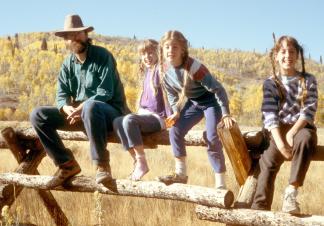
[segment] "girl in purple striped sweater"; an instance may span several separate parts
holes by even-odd
[[[316,149],[317,141],[316,128],[314,124],[314,119],[317,108],[317,83],[314,76],[305,72],[303,49],[294,37],[282,36],[275,44],[270,55],[273,68],[273,75],[264,82],[263,87],[263,97],[262,110],[264,126],[270,133],[270,144],[261,157],[259,161],[261,171],[258,180],[256,193],[253,200],[252,209],[270,210],[273,198],[274,190],[274,184],[277,173],[284,160],[291,160],[291,168],[289,184],[285,190],[282,211],[294,214],[298,214],[300,210],[298,203],[296,199],[298,187],[303,185],[304,179],[310,163],[311,156]],[[300,59],[302,68],[301,73],[297,69],[297,65],[298,59]],[[279,70],[275,70],[278,64]]]
[[[157,65],[158,61],[158,42],[151,39],[149,39],[144,41],[139,47],[139,52],[141,56],[140,65],[140,74],[144,74],[143,89],[140,99],[139,108],[136,114],[131,114],[114,119],[114,130],[120,139],[126,151],[128,151],[134,160],[134,169],[129,178],[136,181],[141,179],[149,170],[145,155],[141,133],[153,133],[162,130],[166,128],[164,120],[171,111],[166,108],[160,83],[159,74]]]

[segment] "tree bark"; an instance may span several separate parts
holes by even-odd
[[[170,145],[169,136],[169,132],[166,130],[158,132],[147,134],[143,134],[143,141],[145,146],[151,148],[157,148],[157,145]],[[205,131],[199,130],[193,130],[188,132],[188,133],[185,137],[185,144],[189,146],[206,146],[205,137],[204,139],[203,132]],[[62,131],[58,130],[59,135],[63,140],[82,141],[88,141],[88,139],[84,132],[78,131]],[[15,130],[18,137],[24,140],[36,139],[37,135],[32,127],[25,128],[16,128]],[[113,143],[120,143],[119,139],[112,133],[108,134],[108,142]],[[7,145],[0,138],[0,148],[7,148]]]
[[[234,203],[234,207],[237,208],[250,208],[252,204],[257,185],[257,179],[260,172],[260,170],[258,162],[254,162],[249,174],[249,175],[245,182],[243,186],[240,187],[239,193]]]
[[[223,189],[217,189],[191,185],[181,184],[173,184],[168,186],[160,182],[150,181],[140,181],[136,182],[128,180],[115,180],[111,183],[106,185],[97,185],[92,177],[78,176],[73,178],[63,186],[57,187],[51,190],[82,192],[92,192],[99,191],[100,193],[114,195],[131,196],[152,198],[176,200],[189,202],[211,206],[215,206],[223,208],[229,208],[233,202],[234,196],[231,191]],[[52,178],[52,176],[41,176],[29,175],[14,173],[4,173],[0,175],[0,182],[22,186],[35,189],[51,189],[46,185]]]
[[[324,226],[324,216],[308,215],[299,215],[294,216],[286,213],[246,209],[223,209],[214,207],[210,207],[199,205],[196,208],[196,214],[198,218],[202,220],[206,220],[228,224],[235,225],[261,226],[283,226],[281,225],[290,226]]]

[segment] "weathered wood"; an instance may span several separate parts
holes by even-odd
[[[251,207],[255,192],[256,192],[257,180],[260,170],[259,165],[257,161],[255,161],[251,169],[248,177],[245,182],[243,186],[240,187],[240,190],[235,202],[234,203],[234,207],[237,208],[249,208]]]
[[[143,139],[144,145],[149,146],[147,147],[155,148],[159,145],[170,145],[169,136],[169,132],[166,130],[160,132],[147,134],[143,134]],[[189,146],[205,146],[206,144],[203,134],[203,130],[193,130],[188,132],[188,133],[185,137],[185,144]],[[84,141],[88,141],[88,139],[84,132],[78,131],[62,131],[58,130],[59,136],[64,140]],[[37,136],[33,128],[29,127],[27,128],[19,128],[15,129],[17,136],[25,140],[32,139],[36,139]],[[119,139],[112,133],[108,137],[108,142],[113,143],[120,143]],[[7,148],[6,144],[0,140],[0,148]]]
[[[240,186],[243,185],[248,176],[251,166],[251,159],[246,146],[245,142],[243,138],[240,130],[237,124],[238,123],[234,123],[233,127],[229,129],[225,128],[224,123],[219,123],[217,127],[217,131],[224,148],[226,151],[231,163],[237,181]]]
[[[166,185],[160,182],[150,181],[140,181],[136,182],[129,180],[116,180],[106,187],[102,185],[97,185],[92,177],[78,176],[73,178],[63,187],[54,188],[53,190],[84,192],[92,192],[99,191],[100,193],[114,195],[131,196],[152,198],[176,200],[190,202],[211,206],[215,206],[223,208],[229,208],[233,202],[234,196],[230,190],[209,188],[198,186],[182,184],[178,184]],[[50,189],[47,185],[52,178],[52,176],[41,176],[29,175],[14,173],[4,173],[0,175],[0,182],[13,184],[35,189]]]
[[[170,145],[169,138],[169,134],[168,130],[165,131],[159,132],[151,134],[143,134],[144,144],[148,147],[155,148],[159,145]],[[185,141],[186,145],[191,146],[206,146],[204,135],[203,136],[204,131],[200,130],[190,130],[186,136]],[[28,146],[29,140],[37,139],[36,133],[34,131],[31,127],[27,127],[23,128],[16,128],[15,130],[18,138],[23,140],[24,146]],[[59,135],[63,140],[80,141],[88,141],[86,135],[82,132],[76,132],[58,131]],[[324,146],[322,145],[317,146],[317,150],[311,160],[318,161],[324,161]],[[120,143],[118,139],[112,134],[109,137],[108,142],[115,143]],[[0,148],[8,148],[8,145],[4,142],[2,137],[0,137]]]
[[[15,158],[19,164],[18,168],[14,171],[27,174],[35,174],[39,175],[37,168],[39,164],[45,155],[45,153],[41,145],[38,140],[34,140],[33,147],[27,155],[26,150],[20,143],[20,141],[17,137],[14,130],[11,128],[7,128],[3,130],[2,129],[1,133],[6,142]],[[38,190],[38,193],[46,208],[52,218],[57,225],[61,226],[65,226],[69,225],[69,221],[63,212],[50,191]],[[16,186],[14,189],[13,185],[1,185],[0,188],[1,193],[0,206],[0,210],[5,205],[11,206],[17,196],[19,195],[23,188],[22,186]]]
[[[202,220],[206,220],[228,224],[242,225],[255,226],[313,226],[324,226],[324,216],[308,215],[304,215],[294,216],[286,213],[278,212],[265,211],[246,209],[223,209],[214,207],[210,207],[199,205],[196,208],[196,214],[198,218]]]
[[[1,132],[3,139],[4,137],[5,142],[8,146],[18,163],[20,163],[26,154],[26,150],[23,149],[16,136],[15,131],[11,128],[10,127],[3,129]]]

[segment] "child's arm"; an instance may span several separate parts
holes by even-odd
[[[308,122],[305,120],[301,118],[299,118],[293,126],[287,133],[286,136],[286,140],[290,147],[294,146],[293,145],[293,140],[294,136],[298,133],[298,131],[306,126]]]
[[[222,114],[223,116],[230,115],[229,104],[228,98],[225,90],[221,83],[216,80],[210,73],[206,73],[205,75],[200,82],[201,82],[201,85],[210,92],[214,93],[217,100],[221,108]]]
[[[279,97],[278,90],[275,84],[271,79],[264,80],[263,89],[263,98],[262,107],[263,121],[265,128],[269,130],[279,151],[286,159],[290,159],[292,156],[292,149],[286,142],[286,138],[282,136],[280,132],[279,119],[279,106],[280,106],[279,102],[280,98]]]
[[[286,143],[284,139],[281,135],[279,127],[276,127],[271,129],[271,134],[280,153],[288,160],[292,158],[292,147],[291,147],[288,145]]]

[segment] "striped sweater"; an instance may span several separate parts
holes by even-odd
[[[180,95],[184,85],[184,75],[189,77],[187,79],[185,97],[194,101],[199,104],[203,104],[204,100],[203,95],[214,94],[219,105],[221,109],[223,115],[230,115],[229,107],[229,103],[226,92],[224,88],[211,74],[205,66],[196,60],[189,57],[186,63],[179,67],[174,67],[170,64],[164,65],[164,74],[163,79],[167,94],[168,100],[174,113],[175,112],[180,110],[177,104],[179,100]],[[184,73],[185,69],[189,73]]]
[[[279,123],[289,124],[293,124],[300,118],[306,120],[309,124],[313,125],[314,123],[315,114],[317,109],[318,96],[317,89],[317,84],[316,80],[314,76],[310,74],[306,74],[305,79],[307,94],[302,107],[301,100],[297,98],[301,96],[303,91],[300,78],[298,75],[294,76],[280,76],[279,78],[284,86],[285,87],[286,97],[283,103],[281,105],[280,102],[279,91],[273,79],[269,78],[264,82],[263,87],[263,102],[262,104],[263,122],[266,129],[270,130],[274,128],[279,127]]]

